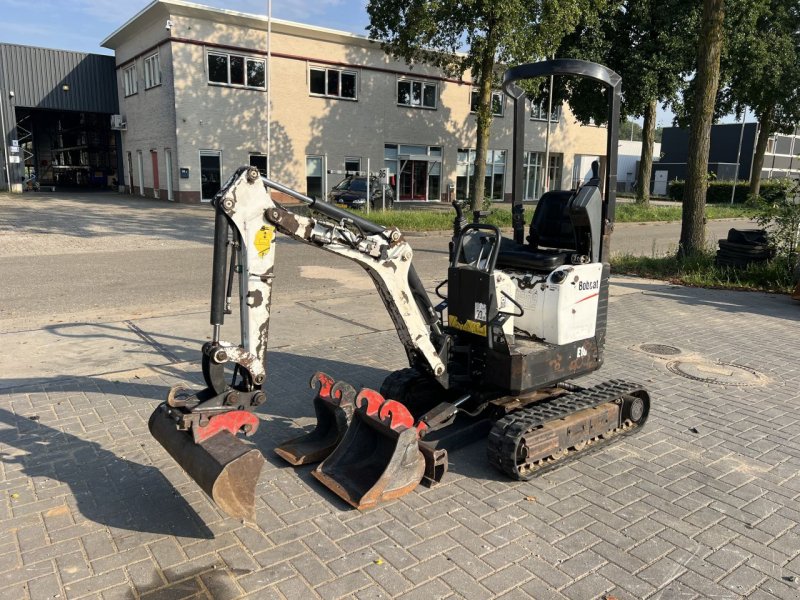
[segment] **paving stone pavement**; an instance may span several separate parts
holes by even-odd
[[[311,425],[310,373],[318,369],[358,386],[377,387],[390,369],[405,367],[402,348],[391,330],[330,339],[311,339],[269,352],[268,404],[261,410],[262,425],[254,440],[269,459],[258,487],[257,523],[249,526],[223,516],[147,433],[146,420],[169,386],[181,381],[199,383],[197,364],[177,363],[128,374],[58,378],[0,391],[0,597],[9,599],[346,598],[482,598],[587,599],[800,598],[800,340],[798,329],[799,306],[785,297],[654,285],[626,279],[615,281],[622,293],[612,298],[605,368],[585,381],[620,378],[642,382],[654,396],[650,419],[643,431],[532,482],[511,482],[488,466],[482,441],[450,455],[450,472],[440,487],[419,489],[399,501],[362,513],[349,508],[310,476],[310,468],[292,469],[276,459],[271,448]],[[700,363],[695,372],[719,378],[740,365],[762,374],[747,386],[715,385],[668,371],[668,360],[701,358],[718,364]],[[682,353],[665,359],[637,349],[643,342],[676,346]]]

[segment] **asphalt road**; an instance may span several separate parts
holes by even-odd
[[[112,196],[105,203],[99,196],[46,199],[44,207],[32,205],[28,195],[24,200],[0,198],[6,209],[0,220],[0,331],[20,331],[69,322],[105,322],[137,317],[165,315],[207,310],[210,288],[212,214],[208,207],[185,207]],[[371,281],[360,268],[344,259],[283,237],[278,244],[274,298],[276,303],[343,295],[357,297],[374,293]],[[618,224],[613,240],[614,251],[647,255],[673,250],[679,237],[680,223],[652,224]],[[446,276],[448,235],[412,236],[408,238],[414,250],[414,263],[425,285],[431,289]],[[724,236],[730,226],[745,226],[746,221],[711,222],[708,239]]]

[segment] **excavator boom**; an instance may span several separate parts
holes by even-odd
[[[237,437],[240,431],[252,436],[259,420],[251,413],[267,399],[262,389],[265,381],[277,232],[354,261],[367,271],[388,311],[411,363],[445,383],[446,338],[440,330],[438,318],[412,265],[413,251],[397,228],[386,229],[356,215],[317,201],[261,176],[256,169],[244,167],[236,171],[212,201],[216,212],[211,307],[212,339],[202,348],[202,369],[207,388],[193,394],[179,387],[172,389],[166,402],[159,406],[150,419],[150,431],[157,440],[227,514],[252,520],[256,485],[264,460],[259,451]],[[355,411],[354,394],[321,373],[312,378],[312,386],[319,389],[315,403],[319,425],[312,434],[279,447],[276,452],[294,465],[324,458],[338,445]],[[240,344],[220,339],[225,314],[230,314],[234,272],[238,273]],[[325,218],[308,217],[289,210],[273,199],[270,189],[294,197]],[[433,453],[420,454],[416,449],[411,461],[412,479],[425,469],[425,455],[431,463]],[[397,437],[389,426],[390,437]]]

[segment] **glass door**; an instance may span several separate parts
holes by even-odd
[[[201,201],[210,201],[221,188],[221,152],[217,151],[200,151],[201,183]]]
[[[406,200],[423,201],[427,200],[428,166],[428,161],[420,161],[408,160],[403,165],[400,177],[400,200]]]

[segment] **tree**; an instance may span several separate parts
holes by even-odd
[[[619,136],[619,140],[642,141],[642,126],[636,122],[631,120],[624,120],[620,122]]]
[[[638,173],[637,202],[644,204],[649,203],[649,184],[652,172],[653,147],[656,137],[656,117],[659,102],[674,102],[683,84],[683,77],[693,69],[695,38],[686,32],[694,32],[699,13],[696,0],[617,0],[601,18],[592,23],[582,22],[573,34],[566,37],[558,51],[559,56],[582,58],[604,64],[621,75],[623,95],[621,109],[622,117],[643,117],[642,136],[643,141]],[[565,94],[577,119],[585,123],[591,119],[597,122],[606,122],[605,103],[592,85],[578,84]]]
[[[573,29],[582,15],[598,12],[609,0],[571,0],[567,2],[556,2],[552,0],[505,0],[501,2],[486,2],[479,0],[370,0],[367,6],[370,22],[368,29],[370,38],[380,40],[384,51],[409,63],[427,63],[440,68],[449,75],[462,77],[468,70],[478,92],[476,156],[471,188],[471,201],[473,210],[480,208],[484,195],[486,158],[492,114],[491,97],[493,88],[499,84],[500,71],[497,65],[528,62],[550,56],[563,37]]]
[[[734,111],[740,114],[745,107],[750,107],[757,116],[760,127],[754,157],[749,193],[756,197],[760,191],[761,172],[768,140],[774,132],[791,133],[800,121],[800,29],[797,25],[800,20],[800,4],[795,0],[733,0],[727,12],[728,50],[723,56],[721,69],[726,82],[721,94],[722,112]]]
[[[697,65],[694,86],[693,108],[689,136],[687,173],[684,195],[681,234],[679,244],[679,255],[684,257],[703,252],[705,243],[705,199],[708,182],[707,176],[711,126],[713,122],[720,74],[720,61],[723,43],[724,0],[704,0],[697,52]]]

